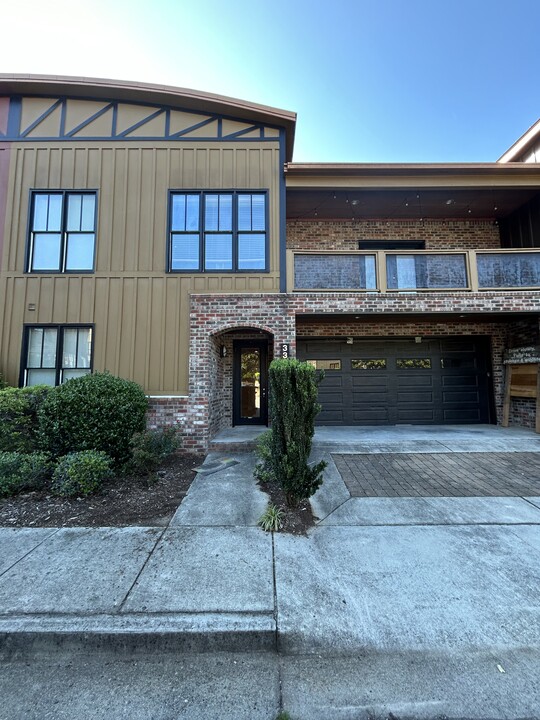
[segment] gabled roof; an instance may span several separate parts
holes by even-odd
[[[83,77],[55,76],[28,74],[12,74],[0,73],[0,96],[11,94],[50,95],[126,101],[155,104],[214,113],[245,120],[283,127],[286,132],[287,159],[292,160],[296,113],[285,110],[197,90],[137,82]]]
[[[519,157],[523,155],[540,137],[540,118],[499,158],[497,162],[502,163],[514,162]]]

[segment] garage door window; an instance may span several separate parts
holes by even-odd
[[[430,358],[397,358],[396,361],[396,367],[399,369],[431,369],[432,366]]]
[[[306,362],[318,370],[341,370],[341,360],[333,360],[315,359],[311,359]]]
[[[381,370],[386,369],[386,359],[352,359],[351,362],[351,368],[354,370]]]

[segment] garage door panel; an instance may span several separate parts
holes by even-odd
[[[372,405],[388,406],[389,398],[387,394],[379,393],[369,393],[353,393],[352,398],[352,406],[354,409]]]
[[[413,375],[397,373],[396,375],[398,387],[412,387],[416,388],[429,387],[433,387],[433,378],[431,374],[423,375]]]
[[[423,403],[433,403],[434,400],[434,396],[433,392],[426,391],[422,392],[414,392],[398,391],[397,396],[397,403],[407,403],[415,405],[419,405]]]
[[[482,421],[480,409],[476,408],[461,408],[455,410],[447,409],[443,409],[443,417],[446,422],[463,423],[464,421],[473,422],[480,422]]]
[[[443,391],[443,402],[446,403],[480,403],[480,395],[478,391]]]
[[[338,411],[343,412],[344,405],[343,398],[339,398],[325,399],[324,397],[320,397],[319,402],[323,407],[323,411],[334,412]]]
[[[342,392],[330,390],[331,391],[319,389],[319,402],[324,401],[325,406],[336,407],[342,407],[344,402],[344,393]]]
[[[320,388],[323,390],[330,388],[335,389],[343,387],[343,383],[344,379],[342,375],[326,374],[323,380],[320,385]]]
[[[367,425],[372,424],[389,424],[389,412],[387,407],[368,407],[364,409],[353,409],[352,417],[354,424],[363,424]]]
[[[443,387],[467,387],[478,386],[478,377],[475,373],[475,375],[463,376],[464,375],[454,376],[442,376],[442,383]]]
[[[324,408],[317,417],[317,424],[326,425],[330,424],[343,425],[349,424],[345,419],[344,414],[342,410],[338,411],[325,411]]]
[[[398,422],[403,423],[411,423],[411,424],[423,422],[429,424],[435,422],[435,413],[433,409],[429,408],[424,408],[414,407],[409,409],[403,408],[398,408],[397,417]]]
[[[353,390],[360,390],[360,392],[362,388],[367,388],[371,390],[384,391],[388,389],[388,378],[374,378],[354,377],[354,375],[351,379],[351,383]]]

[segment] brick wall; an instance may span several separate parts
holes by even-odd
[[[535,429],[536,413],[536,399],[528,398],[515,398],[511,398],[509,422],[510,426],[516,426]]]
[[[281,343],[288,343],[294,357],[297,333],[323,332],[334,335],[353,335],[360,330],[355,317],[361,322],[361,332],[379,336],[430,334],[436,336],[467,334],[488,335],[492,338],[493,376],[497,409],[500,414],[503,385],[502,353],[506,346],[510,324],[489,321],[491,313],[540,313],[540,292],[523,291],[510,293],[500,292],[471,293],[467,292],[393,294],[316,293],[220,295],[192,295],[190,318],[190,378],[189,397],[176,400],[154,399],[151,421],[180,422],[186,433],[186,447],[198,450],[206,449],[210,438],[220,429],[230,425],[232,406],[232,344],[234,337],[261,337],[261,332],[272,338],[276,354]],[[524,337],[535,329],[535,321],[514,323],[514,337]],[[317,330],[313,323],[307,330],[306,315],[328,315],[328,320]],[[512,416],[517,424],[528,417],[525,407],[517,406]],[[221,343],[227,346],[227,358],[221,358],[219,351]],[[458,318],[459,314],[472,314],[476,319]],[[478,314],[486,318],[481,323],[477,319]],[[448,319],[453,313],[457,319]]]
[[[149,408],[147,416],[147,425],[149,429],[177,425],[183,437],[182,448],[188,452],[205,452],[206,447],[199,436],[198,426],[192,423],[192,419],[196,420],[196,411],[192,410],[189,398],[184,396],[158,397],[149,397]]]
[[[287,220],[287,248],[292,249],[317,250],[358,250],[358,240],[423,240],[427,249],[440,250],[458,249],[493,249],[501,247],[499,229],[493,220],[316,220]]]
[[[507,345],[508,348],[517,348],[535,345],[539,345],[539,322],[538,318],[528,318],[517,321],[512,321],[509,325],[509,331]]]

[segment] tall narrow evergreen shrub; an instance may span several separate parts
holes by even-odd
[[[277,482],[284,490],[289,504],[294,505],[314,494],[322,482],[322,474],[326,466],[324,461],[310,465],[309,460],[314,432],[314,421],[321,408],[317,401],[317,389],[318,381],[315,369],[307,363],[292,359],[279,359],[272,362],[269,369],[269,405],[272,428],[263,437],[259,445],[258,451],[261,462],[257,465],[256,474],[261,480]]]

